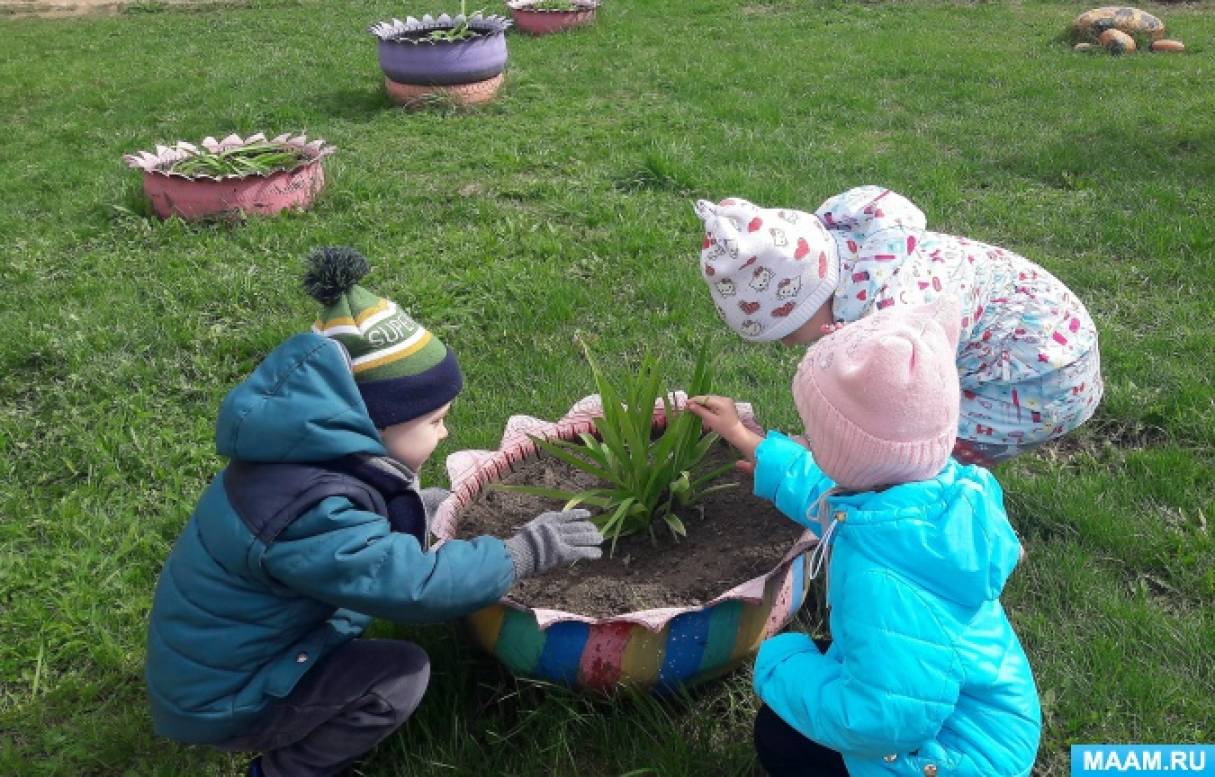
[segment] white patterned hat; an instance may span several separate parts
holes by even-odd
[[[746,340],[763,342],[782,339],[804,325],[834,295],[840,274],[836,244],[821,221],[814,214],[791,209],[765,209],[738,198],[728,198],[716,204],[700,199],[694,207],[706,227],[701,249],[701,270],[721,318]]]

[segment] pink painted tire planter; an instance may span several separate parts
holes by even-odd
[[[154,213],[163,220],[175,215],[186,220],[253,215],[270,216],[288,209],[307,209],[325,184],[323,158],[335,150],[320,140],[309,142],[305,136],[282,135],[269,142],[298,149],[307,159],[294,168],[261,175],[213,177],[207,176],[188,177],[171,171],[173,163],[198,151],[192,144],[181,142],[172,147],[158,146],[155,154],[144,152],[124,157],[130,166],[143,170],[143,190],[149,199]],[[244,139],[232,134],[220,142],[208,137],[200,144],[213,152],[266,141],[262,134]]]
[[[535,36],[546,35],[589,24],[594,21],[599,3],[595,0],[577,0],[576,5],[580,6],[578,10],[567,11],[551,10],[539,10],[531,8],[534,0],[511,0],[508,4],[511,10],[514,25],[519,31]]]
[[[269,176],[221,180],[187,179],[151,172],[144,172],[143,188],[157,216],[163,219],[176,216],[189,220],[231,215],[273,215],[287,209],[306,209],[324,185],[323,171],[319,160],[292,171],[282,171]]]
[[[475,641],[514,674],[590,691],[606,691],[623,684],[662,693],[720,676],[750,658],[763,640],[781,631],[803,604],[810,581],[806,573],[809,555],[817,541],[807,531],[770,572],[729,589],[703,606],[655,609],[597,619],[566,611],[527,607],[507,597],[465,619]],[[460,451],[446,459],[453,494],[437,509],[432,528],[440,543],[457,535],[460,513],[486,485],[503,477],[518,463],[537,453],[529,435],[549,439],[575,439],[580,432],[594,433],[594,418],[603,412],[597,394],[580,401],[556,423],[519,415],[509,419],[498,451]],[[748,404],[739,407],[746,425],[759,429]],[[657,430],[667,424],[662,404],[655,406],[654,423]],[[683,407],[687,396],[676,394],[676,407]]]
[[[472,83],[447,85],[421,85],[397,83],[386,77],[385,82],[386,93],[395,104],[414,110],[426,107],[434,99],[444,99],[462,107],[471,107],[492,101],[497,94],[505,77],[500,74],[489,79]]]

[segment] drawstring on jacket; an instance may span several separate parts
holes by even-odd
[[[818,544],[811,555],[811,563],[809,575],[810,579],[815,579],[826,564],[834,534],[839,521],[833,518],[827,518],[830,514],[828,501],[830,497],[842,492],[844,490],[834,485],[822,495],[817,504],[817,516],[823,531]]]

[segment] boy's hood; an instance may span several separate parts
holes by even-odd
[[[999,597],[1005,582],[1020,559],[1020,543],[1006,517],[1000,485],[989,472],[979,467],[959,465],[951,459],[944,470],[933,480],[905,484],[881,491],[833,497],[832,504],[849,506],[846,525],[835,530],[860,552],[945,599],[971,608]]]
[[[228,458],[257,462],[318,462],[358,453],[380,456],[387,455],[379,435],[372,423],[354,380],[346,355],[335,341],[315,334],[301,334],[292,337],[272,351],[247,379],[231,391],[222,403],[216,427],[217,452]]]

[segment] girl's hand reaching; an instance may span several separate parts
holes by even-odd
[[[748,429],[742,424],[734,400],[719,396],[698,396],[688,400],[687,409],[702,420],[702,424],[705,430],[714,432],[736,449],[744,458],[746,462],[740,462],[739,469],[748,472],[753,471],[753,463],[756,449],[763,440],[762,436]]]

